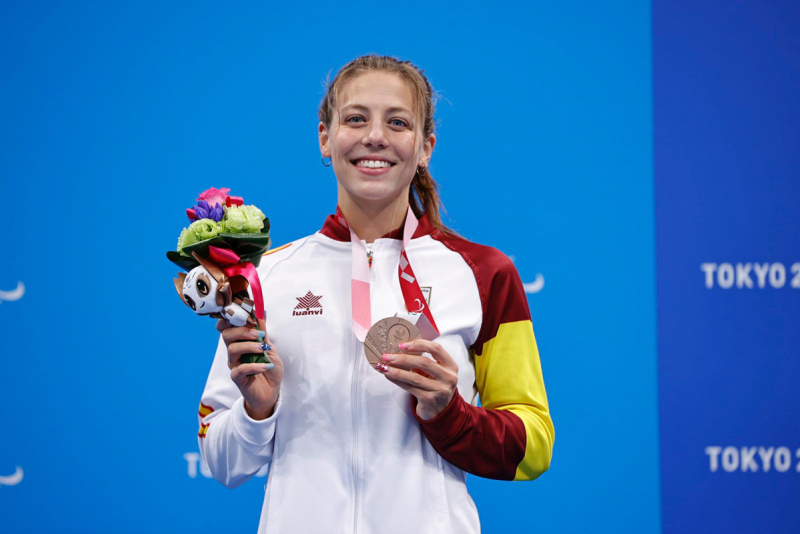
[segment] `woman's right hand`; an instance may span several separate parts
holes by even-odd
[[[267,370],[267,364],[255,363],[241,363],[241,357],[245,354],[264,352],[258,339],[263,334],[258,330],[249,326],[237,327],[232,326],[227,320],[219,319],[216,326],[221,333],[228,352],[228,366],[231,370],[231,378],[238,388],[245,400],[245,408],[251,419],[262,420],[272,415],[279,393],[284,370],[283,362],[273,346],[267,353],[274,366],[272,369]],[[265,324],[263,320],[259,320],[259,327],[265,333]],[[264,334],[265,343],[269,344],[269,338]]]

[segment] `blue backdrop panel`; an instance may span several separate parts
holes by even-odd
[[[486,532],[658,532],[660,524],[657,434],[651,93],[650,4],[644,1],[574,1],[476,7],[459,2],[418,9],[356,2],[337,12],[330,3],[305,3],[301,11],[254,2],[247,5],[77,2],[61,5],[3,2],[0,6],[0,173],[6,234],[0,264],[0,292],[24,286],[24,295],[2,293],[0,381],[0,532],[255,532],[266,479],[258,478],[233,491],[205,477],[197,460],[197,406],[217,341],[213,323],[195,317],[177,300],[171,280],[177,270],[163,257],[187,222],[183,211],[204,188],[225,186],[262,207],[272,220],[274,242],[281,244],[316,231],[335,206],[335,178],[319,162],[316,113],[325,74],[364,52],[395,54],[420,64],[440,92],[438,140],[431,163],[453,226],[468,238],[496,246],[514,258],[528,289],[557,436],[551,471],[531,484],[467,479]]]
[[[796,379],[800,371],[800,183],[797,172],[800,167],[800,106],[797,98],[800,87],[800,5],[791,1],[730,3],[658,0],[654,9],[655,150],[658,263],[658,306],[663,518],[665,532],[799,532],[800,516],[795,512],[800,489],[800,430],[797,424],[800,402]]]

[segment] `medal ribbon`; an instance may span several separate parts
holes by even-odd
[[[398,268],[398,277],[406,308],[411,315],[416,318],[416,325],[424,339],[432,340],[439,336],[439,332],[421,289],[412,269],[407,253],[407,247],[418,226],[418,221],[409,205],[405,222]],[[337,221],[350,231],[352,250],[351,295],[354,332],[358,340],[363,342],[371,325],[370,282],[369,266],[366,248],[337,208]]]

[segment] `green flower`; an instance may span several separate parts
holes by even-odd
[[[181,233],[178,240],[177,248],[178,252],[183,253],[183,248],[188,246],[198,241],[196,236],[194,232],[188,228],[184,228]]]
[[[229,233],[258,233],[264,228],[264,214],[257,206],[249,205],[239,206],[233,205],[226,209],[226,215],[220,223],[223,227],[223,231]]]
[[[219,234],[222,230],[221,224],[211,219],[201,219],[196,221],[195,221],[190,225],[188,229],[193,232],[196,237],[196,239],[200,241],[212,238]]]

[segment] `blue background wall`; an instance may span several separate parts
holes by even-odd
[[[800,523],[796,508],[800,491],[800,396],[796,382],[800,373],[800,183],[797,172],[800,167],[800,104],[800,5],[789,1],[720,3],[704,1],[658,2],[654,12],[655,148],[658,260],[659,361],[664,532],[799,532]]]
[[[372,52],[396,55],[421,65],[440,94],[438,140],[432,164],[453,227],[470,239],[496,246],[514,258],[524,282],[546,281],[530,300],[557,437],[551,470],[532,484],[468,479],[486,532],[655,532],[664,531],[704,532],[720,518],[709,508],[722,506],[731,524],[745,513],[737,503],[754,498],[771,498],[774,533],[796,525],[782,504],[798,496],[794,466],[785,474],[709,472],[705,446],[796,446],[797,397],[788,386],[796,371],[798,301],[792,290],[706,290],[701,262],[783,262],[788,270],[797,257],[796,100],[798,12],[788,4],[714,12],[701,4],[687,17],[688,4],[657,1],[652,15],[650,2],[539,2],[528,4],[391,6],[354,2],[341,12],[328,3],[307,3],[292,11],[253,2],[225,8],[211,2],[111,4],[4,2],[0,7],[0,170],[6,238],[0,254],[0,292],[25,284],[24,297],[0,302],[0,477],[24,470],[18,485],[0,485],[0,530],[11,532],[255,531],[263,497],[263,477],[231,491],[195,470],[197,405],[217,340],[213,324],[195,318],[176,300],[171,280],[176,269],[163,258],[186,223],[184,211],[203,188],[225,186],[263,208],[272,222],[277,245],[316,231],[335,206],[335,178],[318,161],[316,110],[326,76],[357,55]],[[762,354],[759,378],[746,390],[740,380],[753,375],[746,354]],[[690,363],[734,374],[682,371]],[[659,275],[659,343],[656,339],[656,271]],[[660,374],[662,443],[659,439],[658,369]],[[782,423],[759,421],[763,408]]]

